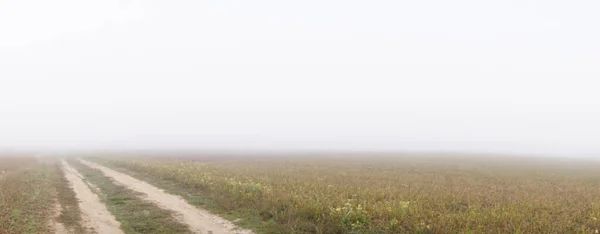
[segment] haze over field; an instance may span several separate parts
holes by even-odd
[[[239,150],[403,150],[554,154],[569,156],[592,156],[600,154],[600,91],[600,44],[598,1],[435,1],[273,1],[139,1],[111,0],[92,2],[68,0],[0,1],[0,149],[216,149]]]

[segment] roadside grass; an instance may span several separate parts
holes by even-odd
[[[234,158],[118,157],[95,157],[90,159],[126,173],[173,193],[181,195],[190,202],[231,219],[244,218],[240,226],[253,229],[258,233],[597,233],[600,227],[600,162],[553,161],[549,159],[535,159],[496,157],[439,157],[435,156],[359,157],[308,157]]]
[[[128,233],[138,233],[142,234],[159,233],[190,233],[188,226],[177,221],[173,212],[162,209],[156,205],[140,198],[143,194],[138,193],[123,186],[119,185],[104,175],[101,171],[89,167],[76,160],[68,160],[68,163],[72,165],[86,180],[98,189],[92,188],[92,191],[96,192],[104,203],[107,205],[107,208],[121,224],[121,229]]]
[[[53,179],[57,176],[53,164],[42,163],[34,157],[10,157],[8,158],[0,158],[0,233],[48,233],[52,231],[49,226],[52,210],[47,207],[53,207],[54,197],[54,183]]]

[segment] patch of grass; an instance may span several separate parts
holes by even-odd
[[[107,206],[107,208],[116,218],[121,224],[121,228],[127,233],[138,233],[142,234],[157,233],[190,233],[188,226],[178,222],[175,218],[173,212],[162,209],[156,205],[140,198],[141,194],[117,184],[109,178],[103,175],[101,171],[89,167],[75,160],[67,161],[84,176],[86,180],[98,188],[99,190],[99,196]]]
[[[258,226],[257,232],[262,233],[546,233],[596,233],[600,228],[600,163],[582,162],[552,161],[548,159],[532,159],[489,157],[438,157],[425,155],[417,157],[301,157],[216,159],[188,158],[145,158],[139,157],[121,158],[94,158],[95,161],[125,172],[174,193],[182,195],[190,202],[231,218],[244,217],[241,227]]]
[[[51,231],[48,225],[52,210],[47,207],[52,207],[54,190],[52,178],[56,176],[56,172],[51,164],[43,163],[32,157],[16,157],[12,158],[0,158],[0,233],[48,233]]]

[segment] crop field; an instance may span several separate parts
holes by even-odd
[[[600,226],[600,164],[596,162],[485,156],[444,157],[431,155],[389,156],[360,156],[246,157],[91,157],[86,159],[125,173],[172,193],[180,195],[190,203],[218,214],[258,233],[598,233]]]

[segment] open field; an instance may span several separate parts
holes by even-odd
[[[189,203],[205,208],[237,222],[241,226],[254,229],[258,233],[498,233],[597,233],[600,225],[600,163],[556,161],[549,159],[528,159],[493,157],[441,157],[422,155],[418,157],[268,157],[259,158],[155,157],[97,157],[89,159],[128,174],[187,199]]]
[[[232,224],[252,230],[256,233],[598,233],[600,226],[600,162],[504,157],[447,157],[420,155],[416,156],[393,156],[213,157],[138,157],[87,157],[64,160],[57,158],[23,157],[0,158],[0,233],[252,233],[247,230],[238,229]],[[205,209],[230,221],[230,223],[205,211]]]

